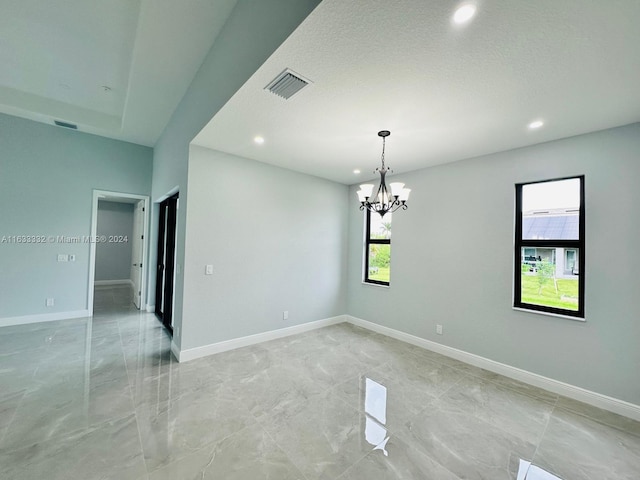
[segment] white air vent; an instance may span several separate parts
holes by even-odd
[[[266,86],[265,89],[285,99],[289,99],[290,98],[304,87],[311,83],[310,81],[303,78],[298,74],[288,69],[286,69]]]

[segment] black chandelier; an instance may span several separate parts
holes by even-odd
[[[360,185],[360,190],[357,192],[360,203],[360,210],[368,209],[369,211],[379,213],[381,217],[390,212],[394,212],[400,208],[404,210],[408,209],[407,201],[411,190],[404,187],[404,183],[396,182],[390,184],[391,191],[386,187],[385,178],[387,172],[393,173],[391,169],[385,166],[385,145],[386,137],[390,136],[390,131],[384,130],[377,133],[383,138],[383,145],[381,161],[382,165],[374,170],[380,174],[380,184],[374,197],[371,196],[374,188],[374,184],[366,184]]]

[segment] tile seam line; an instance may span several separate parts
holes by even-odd
[[[280,445],[273,437],[260,421],[259,422],[256,417],[256,421],[261,430],[272,440],[274,444],[285,456],[290,463],[299,471],[302,476],[304,480],[309,480],[305,473],[294,463],[290,456]],[[255,414],[251,413],[253,414],[255,418]]]
[[[146,459],[140,426],[138,416],[138,410],[134,398],[131,383],[131,376],[124,351],[124,343],[119,320],[117,324],[118,328],[118,335],[120,339],[120,349],[126,372],[128,383],[129,395],[132,406],[138,436],[138,440],[144,466],[148,478],[150,474]]]
[[[556,400],[551,411],[548,419],[542,434],[539,439],[534,452],[531,459],[531,464],[534,464],[534,461],[538,452],[539,448],[543,441],[548,429],[552,419],[553,415],[556,410],[558,402],[558,400]]]

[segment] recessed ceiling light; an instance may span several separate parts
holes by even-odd
[[[353,172],[355,174],[359,174],[362,172],[358,169],[354,169]]]
[[[534,130],[540,128],[544,125],[544,122],[541,120],[537,120],[532,122],[528,125],[528,127],[530,130]]]
[[[255,143],[260,145],[264,143],[265,141],[265,139],[261,136],[257,136],[253,138]]]
[[[453,15],[453,19],[454,23],[458,24],[462,24],[467,22],[471,20],[471,18],[475,15],[476,11],[476,6],[473,4],[464,4],[457,9]]]

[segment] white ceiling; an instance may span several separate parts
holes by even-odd
[[[467,0],[478,7],[476,16],[467,26],[453,26],[450,16],[461,3],[438,0],[324,0],[221,110],[193,141],[200,145],[352,185],[371,178],[379,162],[381,143],[376,133],[383,128],[393,132],[387,143],[387,162],[396,173],[640,121],[640,0],[539,0],[532,2],[505,0]],[[151,146],[155,144],[238,0],[0,0],[0,112],[49,123],[60,120],[77,124],[82,131]],[[264,90],[265,86],[287,67],[314,82],[287,101]],[[528,122],[543,118],[545,127],[529,132]],[[257,134],[266,138],[262,146],[252,142]]]
[[[155,144],[237,1],[227,0],[0,0],[0,112],[48,123],[59,120],[77,124],[82,131],[151,146]]]
[[[452,25],[451,16],[460,3],[440,0],[324,0],[216,115],[193,142],[199,145],[349,184],[372,178],[372,171],[379,165],[381,142],[376,133],[383,128],[393,132],[387,140],[387,163],[397,173],[640,121],[640,0],[538,0],[534,1],[476,0],[477,15],[467,26]],[[287,101],[264,90],[265,86],[287,67],[314,82]],[[546,123],[540,130],[528,131],[527,124],[539,118]],[[266,138],[262,146],[252,142],[256,134]],[[352,172],[357,168],[363,170],[359,177]]]

